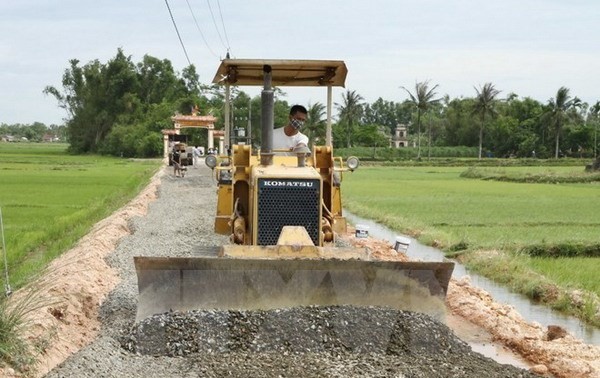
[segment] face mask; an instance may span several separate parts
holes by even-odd
[[[290,122],[290,124],[293,128],[297,130],[303,127],[304,122],[296,119],[292,119]]]

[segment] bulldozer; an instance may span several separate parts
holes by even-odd
[[[344,87],[348,69],[342,60],[289,60],[223,59],[212,82],[225,86],[228,102],[230,86],[261,86],[261,146],[254,151],[251,144],[234,144],[229,127],[229,103],[225,107],[225,138],[229,146],[221,156],[208,155],[205,160],[217,178],[217,201],[214,232],[229,236],[230,244],[208,247],[214,253],[184,258],[139,256],[134,258],[139,289],[137,321],[154,314],[177,310],[210,309],[233,310],[285,308],[297,306],[330,305],[383,306],[404,309],[426,297],[444,298],[454,266],[453,262],[381,261],[372,259],[367,249],[340,244],[340,237],[346,234],[348,224],[343,214],[342,189],[343,175],[358,169],[358,159],[350,156],[345,162],[333,152],[331,126],[332,87]],[[274,86],[314,86],[327,88],[327,126],[325,144],[297,150],[292,152],[273,149],[274,109]]]

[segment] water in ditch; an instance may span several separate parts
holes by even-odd
[[[543,326],[552,325],[559,325],[576,337],[588,344],[600,345],[600,329],[585,324],[576,318],[562,314],[547,307],[534,303],[524,296],[513,292],[504,287],[469,270],[465,266],[455,261],[455,266],[452,278],[460,278],[466,275],[470,276],[472,284],[488,292],[497,302],[511,305],[529,322],[537,322]],[[395,242],[397,236],[405,236],[393,231],[388,228],[373,221],[359,217],[345,210],[344,214],[350,223],[368,226],[369,235],[376,238],[389,241],[391,245]],[[409,238],[411,242],[407,253],[410,258],[425,261],[442,261],[445,257],[441,250],[421,244],[413,238]]]

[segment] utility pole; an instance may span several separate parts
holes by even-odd
[[[596,121],[594,131],[594,158],[597,159],[597,139],[598,123],[599,123],[597,119]]]
[[[248,144],[250,145],[250,149],[252,149],[252,139],[251,120],[251,98],[249,99],[248,108]]]

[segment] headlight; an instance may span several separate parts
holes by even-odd
[[[352,171],[358,168],[359,164],[359,159],[356,157],[352,156],[347,159],[346,164],[349,170]]]
[[[217,158],[213,155],[208,155],[205,159],[205,163],[210,169],[214,169],[216,167],[217,163]]]

